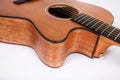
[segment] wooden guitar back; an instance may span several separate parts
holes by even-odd
[[[19,5],[13,4],[13,0],[4,0],[0,1],[0,41],[2,42],[16,44],[24,45],[32,47],[35,50],[42,61],[49,66],[53,67],[57,67],[62,65],[68,54],[75,52],[78,52],[90,57],[99,57],[99,55],[105,51],[107,47],[111,45],[113,43],[110,39],[108,44],[104,41],[107,40],[107,39],[90,31],[84,27],[71,21],[70,19],[58,18],[49,14],[50,13],[46,11],[51,5],[62,4],[68,5],[76,8],[79,12],[79,13],[84,12],[91,15],[96,18],[101,20],[107,23],[111,24],[113,20],[113,17],[110,12],[102,8],[98,7],[94,5],[84,3],[75,1],[76,0],[56,0],[58,1],[50,0],[47,1],[43,0],[38,0]],[[102,38],[106,40],[103,40],[106,46],[106,48],[102,49],[98,48],[99,40]],[[103,44],[101,47],[104,46]]]

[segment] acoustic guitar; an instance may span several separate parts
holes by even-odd
[[[87,56],[91,58],[99,57],[103,54],[104,54],[107,48],[112,45],[120,46],[120,29],[117,28],[112,26],[111,23],[113,22],[113,18],[112,14],[108,11],[100,7],[93,5],[81,2],[79,2],[75,0],[16,0],[18,1],[10,0],[0,0],[0,41],[6,43],[16,44],[23,45],[31,47],[35,50],[39,57],[43,62],[49,66],[53,67],[57,67],[61,66],[64,62],[66,58],[70,53],[77,52]]]

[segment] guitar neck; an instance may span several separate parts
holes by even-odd
[[[94,32],[98,34],[100,34],[118,43],[120,43],[120,29],[117,28],[112,26],[112,25],[106,23],[93,17],[88,15],[89,14],[82,13],[72,19],[71,20],[87,28],[88,28]]]

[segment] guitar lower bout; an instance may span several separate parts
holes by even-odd
[[[64,41],[57,43],[55,43],[45,39],[42,35],[40,35],[33,25],[29,22],[25,20],[21,19],[11,18],[0,18],[0,37],[0,41],[2,42],[15,44],[26,45],[32,47],[37,53],[39,57],[43,62],[49,66],[53,67],[57,67],[61,66],[64,62],[67,56],[72,53],[75,52],[82,53],[82,54],[92,58],[94,55],[96,49],[97,43],[98,45],[99,36],[91,32],[84,28],[75,28],[71,30],[68,34],[68,35]],[[15,23],[17,24],[14,24]]]
[[[62,65],[68,55],[74,52],[77,52],[87,56],[91,58],[96,57],[100,57],[100,55],[104,53],[109,46],[113,45],[117,45],[119,46],[120,45],[113,40],[119,41],[120,32],[116,37],[113,37],[112,35],[112,39],[109,38],[111,34],[115,31],[115,27],[111,32],[107,34],[108,38],[94,31],[100,30],[101,27],[106,23],[110,24],[113,22],[113,18],[112,14],[108,11],[102,8],[98,7],[97,6],[73,0],[50,0],[46,2],[46,0],[38,0],[33,2],[35,3],[32,3],[32,1],[24,3],[19,5],[15,4],[11,4],[11,0],[1,0],[0,7],[0,18],[0,41],[2,42],[14,44],[18,44],[32,47],[36,52],[41,60],[46,64],[49,66],[54,67],[58,67]],[[102,20],[93,24],[91,24],[92,28],[89,24],[92,23],[91,20],[98,20],[97,19]],[[80,22],[89,25],[91,29],[88,28],[84,26],[80,25]],[[96,26],[95,25],[100,22],[101,23],[103,23],[101,21],[106,22],[105,23],[99,26],[100,27]],[[85,13],[86,13],[90,15],[91,16],[87,16]],[[82,15],[81,12],[81,11],[85,12]],[[73,22],[72,18],[75,18]],[[104,29],[108,29],[105,26]],[[92,32],[92,29],[96,29],[94,30]],[[105,30],[103,30],[104,34]],[[88,22],[88,23],[85,22],[89,21]]]

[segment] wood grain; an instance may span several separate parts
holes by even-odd
[[[58,43],[53,43],[48,41],[41,36],[39,34],[31,23],[25,20],[17,19],[4,18],[0,18],[0,30],[0,41],[3,42],[9,43],[16,44],[26,45],[32,47],[38,54],[38,55],[43,62],[48,65],[53,67],[57,67],[62,65],[63,64],[66,57],[68,55],[73,52],[80,52],[90,57],[92,56],[92,54],[96,41],[97,37],[98,36],[88,31],[83,28],[77,28],[70,32],[65,41]],[[88,41],[89,39],[89,43]]]
[[[46,64],[49,66],[53,67],[57,67],[61,66],[64,62],[66,58],[69,54],[74,52],[78,52],[90,57],[99,57],[101,53],[102,54],[103,54],[109,46],[114,44],[119,46],[120,45],[108,39],[103,36],[95,34],[88,30],[84,27],[77,24],[68,19],[66,20],[50,17],[45,11],[49,4],[50,5],[57,3],[62,4],[60,3],[65,3],[71,5],[71,6],[75,6],[80,9],[84,12],[89,14],[96,18],[101,20],[105,22],[110,24],[113,20],[113,15],[112,17],[111,13],[104,9],[96,6],[80,2],[78,2],[74,0],[61,0],[57,2],[51,1],[46,2],[43,0],[39,0],[21,5],[17,6],[19,5],[10,4],[12,3],[12,0],[4,0],[0,1],[0,15],[2,15],[0,18],[0,41],[3,42],[7,43],[18,44],[32,47],[36,52],[41,60]],[[36,26],[36,28],[30,21],[18,18],[16,18],[14,17],[18,17],[27,18],[31,20]],[[15,18],[11,18],[9,17],[13,17]]]

